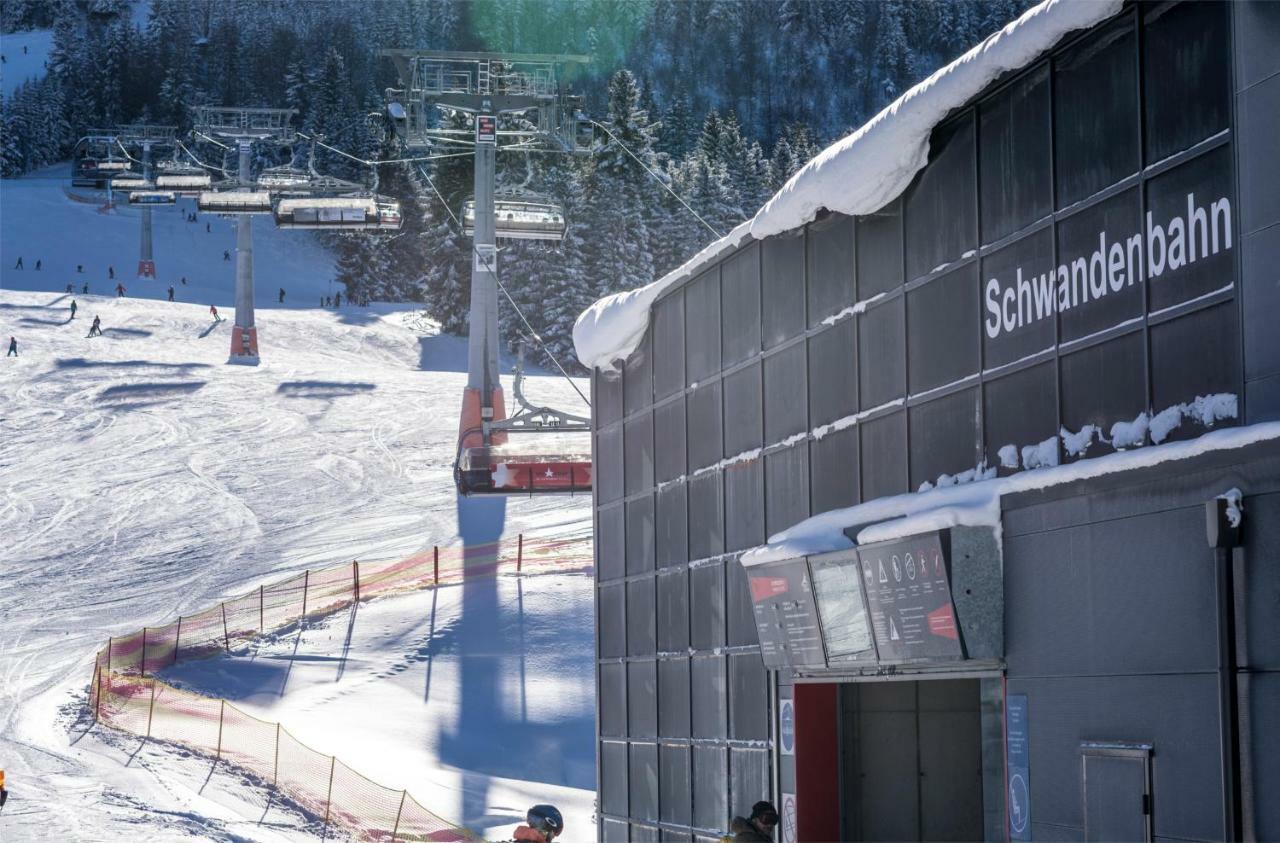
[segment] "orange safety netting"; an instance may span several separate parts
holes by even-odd
[[[148,627],[130,635],[112,638],[97,655],[88,701],[96,722],[139,736],[180,744],[236,766],[274,788],[300,808],[361,841],[455,841],[479,839],[473,833],[434,814],[406,792],[377,785],[334,757],[306,747],[278,723],[265,721],[243,712],[225,700],[210,698],[166,684],[153,674],[181,660],[216,655],[261,635],[350,606],[356,601],[506,572],[547,571],[590,567],[593,563],[591,538],[541,539],[520,537],[515,545],[494,543],[465,548],[440,548],[392,562],[354,563],[296,574],[161,627]]]

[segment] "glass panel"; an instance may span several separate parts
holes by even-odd
[[[623,426],[620,424],[600,430],[596,437],[595,480],[599,485],[599,503],[606,503],[620,499],[623,493]]]
[[[1055,341],[1055,274],[1053,264],[1053,231],[1047,228],[1022,238],[983,258],[981,274],[983,288],[984,354],[983,366],[989,369],[1019,360],[1053,346]]]
[[[632,661],[627,663],[628,677],[628,731],[631,738],[651,738],[657,735],[657,684],[656,661]]]
[[[825,424],[852,414],[857,411],[857,372],[855,326],[857,320],[849,318],[808,340],[808,368],[809,422],[813,427]]]
[[[725,499],[725,550],[732,551],[749,548],[763,543],[765,538],[764,473],[762,461],[758,459],[730,465],[724,469]]]
[[[960,259],[976,247],[977,220],[975,170],[974,127],[972,115],[967,112],[960,117],[935,129],[930,139],[930,160],[926,167],[918,173],[905,195],[905,230],[907,279],[911,280],[929,273],[943,265]]]
[[[626,521],[627,573],[632,574],[653,570],[655,566],[655,542],[654,507],[652,494],[626,503]]]
[[[856,557],[847,553],[845,557],[810,561],[816,603],[822,626],[822,635],[828,658],[855,655],[870,650],[873,644],[870,624],[863,595],[861,575]]]
[[[689,658],[677,658],[660,660],[658,664],[659,682],[659,727],[661,736],[675,738],[689,737],[691,732],[691,707]]]
[[[599,653],[601,658],[620,658],[626,656],[626,638],[625,585],[619,584],[599,587]]]
[[[857,296],[861,300],[867,300],[878,294],[895,289],[903,284],[903,260],[901,199],[899,197],[875,213],[857,218],[856,227]]]
[[[599,564],[599,581],[606,581],[622,578],[625,574],[625,550],[624,508],[620,505],[599,510],[597,536]]]
[[[805,265],[804,233],[803,228],[793,233],[782,234],[762,241],[763,337],[765,348],[771,348],[804,332],[806,324]]]
[[[692,385],[719,371],[721,367],[720,353],[721,349],[720,276],[719,267],[716,266],[693,281],[685,289],[685,303],[686,313],[685,342],[687,357],[687,381]]]
[[[593,383],[593,408],[597,425],[602,427],[621,418],[623,413],[623,385],[621,373],[607,374],[602,373],[598,370],[594,370]]]
[[[601,809],[606,813],[622,816],[626,816],[628,812],[627,753],[627,743],[601,742],[600,758],[601,772]]]
[[[768,712],[768,699],[769,685],[763,662],[758,652],[731,655],[729,664],[732,706],[732,721],[731,738],[738,740],[766,741],[769,737]]]
[[[601,824],[601,839],[602,843],[630,843],[630,828],[625,822],[609,819],[602,819]]]
[[[722,457],[722,423],[721,382],[717,381],[701,386],[687,395],[687,441],[689,464],[689,472],[717,463]]]
[[[1218,405],[1215,412],[1212,404],[1200,399],[1210,395],[1240,395],[1239,333],[1236,303],[1227,303],[1151,327],[1152,381],[1152,407],[1158,413],[1177,404],[1189,404],[1182,414],[1182,424],[1167,436],[1169,440],[1194,438],[1210,428],[1237,424],[1238,403],[1232,401]],[[1158,417],[1152,424],[1152,439],[1156,442]]]
[[[882,304],[869,309],[859,317],[857,362],[858,366],[860,403],[863,409],[871,409],[906,396],[906,350],[904,308],[904,296],[898,296]]]
[[[723,366],[727,367],[759,353],[761,342],[761,311],[760,254],[758,245],[753,242],[722,263],[722,352]]]
[[[627,582],[627,603],[628,656],[650,656],[656,654],[656,625],[655,582],[650,578]]]
[[[735,749],[731,750],[732,814],[737,815],[748,815],[755,802],[769,798],[769,755],[767,750],[759,749]]]
[[[806,345],[799,343],[765,359],[764,368],[765,412],[765,440],[767,444],[774,444],[791,435],[807,430]]]
[[[936,483],[941,474],[954,475],[974,468],[978,461],[978,429],[979,391],[975,388],[959,392],[909,409],[911,436],[910,459],[910,489],[916,489],[924,482]]]
[[[647,336],[640,346],[624,363],[624,403],[625,411],[628,415],[651,404],[653,397],[653,377],[651,347]]]
[[[688,561],[687,485],[683,484],[674,484],[663,489],[657,493],[657,548],[657,566],[662,567]]]
[[[884,496],[899,494],[907,491],[906,438],[906,412],[897,412],[890,415],[861,423],[858,427],[861,431],[862,501],[869,501]]]
[[[1147,181],[1147,273],[1150,309],[1154,312],[1229,286],[1236,276],[1234,259],[1232,218],[1234,173],[1230,145],[1219,148]]]
[[[859,464],[857,450],[858,427],[852,427],[830,434],[810,444],[810,462],[812,478],[811,514],[818,514],[834,509],[850,506],[858,502]]]
[[[697,650],[711,650],[725,645],[725,592],[723,574],[723,563],[714,563],[709,565],[703,565],[690,569],[691,641],[692,647]]]
[[[754,610],[747,575],[742,565],[736,562],[728,562],[726,568],[728,603],[727,615],[728,627],[728,646],[758,645],[758,635],[755,624]]]
[[[726,664],[723,655],[692,659],[691,687],[693,692],[693,738],[725,738],[727,733],[727,709]]]
[[[763,414],[761,403],[761,368],[758,363],[726,376],[723,381],[725,426],[724,435],[724,457],[731,457],[762,446]]]
[[[715,556],[724,552],[724,524],[721,491],[721,479],[718,472],[710,472],[688,481],[689,509],[689,554],[691,561]]]
[[[653,425],[652,414],[645,414],[625,424],[625,490],[628,495],[649,489],[654,485]]]
[[[1134,188],[1075,214],[1058,224],[1058,266],[1055,272],[1055,296],[1061,327],[1061,341],[1065,342],[1087,336],[1141,315],[1144,304],[1142,240],[1138,189]]]
[[[1139,331],[1063,356],[1061,360],[1061,423],[1068,431],[1079,432],[1087,425],[1094,425],[1110,440],[1115,434],[1111,427],[1120,422],[1131,423],[1147,409],[1147,392],[1143,335]],[[1112,447],[1098,440],[1090,449],[1090,456],[1109,452]],[[1127,445],[1144,444],[1144,432],[1135,442],[1125,435]]]
[[[1139,115],[1136,44],[1132,17],[1127,15],[1059,56],[1054,62],[1055,154],[1058,208],[1065,207],[1087,197],[1139,170]]]
[[[682,396],[655,409],[653,414],[655,433],[655,478],[658,483],[668,482],[686,474],[686,422],[684,397]]]
[[[625,663],[604,663],[599,666],[600,696],[600,732],[601,736],[624,737],[626,733],[626,680]]]
[[[719,829],[726,827],[729,820],[728,799],[727,750],[720,747],[694,746],[693,751],[694,813],[694,825],[700,828]]]
[[[658,828],[650,826],[644,826],[633,823],[630,827],[629,834],[631,843],[659,843],[660,837]],[[655,773],[655,788],[656,786],[656,771]]]
[[[978,371],[980,344],[979,334],[981,321],[978,307],[977,264],[971,264],[933,280],[921,287],[907,293],[908,318],[911,328],[908,334],[909,390],[913,395],[957,381]]]
[[[807,243],[808,313],[808,327],[816,327],[825,318],[854,303],[854,242],[853,219],[843,214],[832,213],[808,225]]]
[[[658,650],[665,653],[684,652],[689,649],[689,602],[687,570],[681,569],[671,573],[661,574],[657,577],[658,604],[657,608],[658,638]]]
[[[1022,466],[1021,448],[1044,442],[1058,433],[1056,366],[1049,362],[986,382],[984,388],[985,458],[987,466],[1013,469]]]
[[[1044,217],[1052,210],[1051,179],[1051,111],[1048,64],[1041,64],[979,106],[982,242],[992,243]]]
[[[660,817],[661,821],[682,825],[689,825],[692,813],[691,766],[690,751],[688,747],[676,745],[661,745],[659,749],[660,769]]]
[[[657,398],[665,397],[685,387],[684,294],[682,289],[657,301],[654,307],[653,346],[654,391]]]
[[[800,442],[796,446],[770,454],[765,458],[766,468],[766,535],[772,535],[797,523],[809,516],[809,447],[807,442]]]
[[[1143,8],[1144,100],[1146,119],[1146,162],[1154,163],[1217,133],[1228,126],[1230,106],[1230,64],[1224,57],[1230,56],[1228,4],[1216,2],[1186,2],[1173,4],[1148,5]]]

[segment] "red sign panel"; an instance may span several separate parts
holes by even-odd
[[[492,115],[478,115],[476,119],[476,143],[496,144],[496,117]]]

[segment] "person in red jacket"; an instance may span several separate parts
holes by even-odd
[[[222,321],[218,313],[216,306],[211,305],[209,311],[211,315],[215,322]]]

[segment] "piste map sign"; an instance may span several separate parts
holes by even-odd
[[[792,666],[825,667],[826,662],[820,634],[817,614],[806,561],[801,559],[751,568],[749,572],[749,582],[763,661],[767,667],[776,668]]]
[[[859,547],[858,554],[873,632],[881,662],[902,662],[924,660],[956,660],[964,658],[955,611],[952,601],[947,562],[940,534],[933,533]]]

